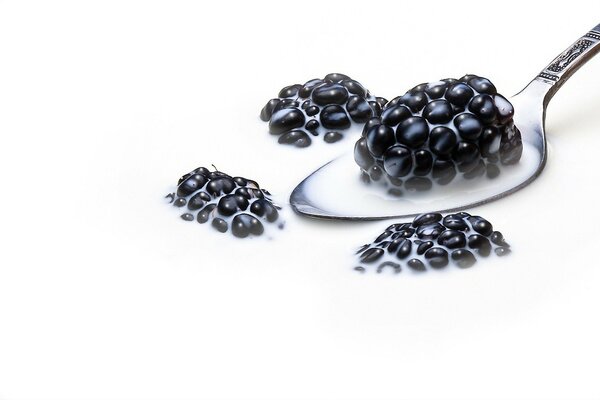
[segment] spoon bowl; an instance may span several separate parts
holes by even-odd
[[[467,209],[494,201],[509,195],[527,186],[539,176],[543,170],[547,159],[547,149],[545,131],[545,115],[548,104],[556,92],[579,68],[600,51],[600,23],[558,56],[522,90],[510,99],[515,111],[514,122],[521,132],[523,144],[523,156],[517,164],[503,167],[501,175],[492,180],[484,177],[473,180],[458,178],[447,186],[437,186],[425,192],[407,192],[401,197],[385,197],[380,188],[375,188],[360,181],[358,167],[355,163],[351,152],[329,162],[304,179],[293,191],[290,197],[290,204],[295,211],[306,216],[325,219],[364,220],[376,220],[394,218],[407,218],[426,212],[439,212],[443,213]]]

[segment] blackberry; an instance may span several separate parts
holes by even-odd
[[[325,143],[334,143],[342,140],[344,132],[349,130],[354,125],[361,125],[367,122],[370,118],[380,116],[382,108],[388,101],[384,98],[372,96],[364,86],[346,75],[337,73],[327,74],[323,79],[312,79],[302,85],[298,84],[287,86],[281,89],[277,98],[270,99],[260,112],[261,120],[269,123],[269,133],[278,136],[279,144],[289,144],[298,147],[307,147],[311,145],[312,141],[311,137],[322,136]]]
[[[414,271],[424,271],[428,269],[444,269],[451,263],[460,268],[468,268],[474,265],[478,258],[489,256],[493,250],[496,255],[501,256],[509,254],[511,250],[502,233],[494,230],[492,224],[481,216],[473,216],[464,212],[460,212],[443,216],[438,213],[428,213],[419,215],[410,223],[402,223],[392,224],[371,243],[363,245],[357,252],[359,265],[353,269],[364,273],[369,265],[376,265],[376,271],[381,272],[388,267],[392,267],[395,274],[401,272],[403,266]]]
[[[210,171],[206,168],[200,167],[182,176],[178,182],[176,191],[166,196],[175,207],[186,209],[181,218],[186,221],[196,221],[202,224],[211,221],[211,226],[219,232],[224,233],[230,230],[235,237],[244,238],[252,235],[257,236],[262,235],[265,230],[265,223],[270,224],[274,223],[280,219],[279,213],[280,207],[274,204],[268,191],[261,189],[257,182],[243,177],[234,177],[219,171]],[[284,227],[281,222],[278,227]]]
[[[380,116],[374,116],[365,124],[361,138],[355,143],[354,158],[361,169],[364,181],[380,181],[394,188],[394,193],[400,193],[397,187],[402,186],[408,190],[427,190],[432,187],[432,181],[442,185],[449,184],[460,173],[464,179],[473,179],[484,175],[493,180],[500,172],[499,165],[510,165],[519,162],[522,152],[521,134],[513,122],[514,109],[510,102],[496,91],[495,87],[488,79],[472,75],[466,75],[459,79],[446,79],[436,82],[418,85],[402,96],[395,97],[384,106]]]

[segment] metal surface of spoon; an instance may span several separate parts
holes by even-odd
[[[540,175],[546,163],[547,153],[545,131],[545,115],[548,104],[554,95],[567,80],[584,64],[600,51],[600,23],[557,57],[522,90],[510,99],[515,109],[514,122],[521,132],[523,142],[528,144],[532,153],[522,155],[535,160],[535,165],[525,173],[516,176],[510,186],[490,184],[488,188],[474,193],[479,198],[467,200],[459,194],[446,196],[443,203],[430,202],[426,200],[413,206],[398,199],[396,205],[388,208],[384,207],[395,201],[382,202],[380,207],[375,204],[376,211],[367,213],[360,210],[344,211],[323,203],[318,197],[328,195],[323,191],[330,186],[323,186],[319,189],[310,189],[311,184],[326,175],[328,171],[336,168],[336,163],[338,169],[352,167],[349,162],[350,156],[345,156],[327,163],[305,179],[294,189],[290,197],[290,203],[296,212],[310,217],[326,219],[361,220],[372,220],[409,217],[425,212],[448,212],[466,209],[491,202],[509,195],[528,185]],[[340,185],[345,184],[337,178],[331,178],[331,195],[336,196]],[[358,166],[354,164],[355,171],[358,176]],[[366,196],[363,203],[371,201]],[[340,202],[344,199],[340,196]]]

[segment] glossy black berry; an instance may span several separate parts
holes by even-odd
[[[432,268],[439,269],[446,267],[448,264],[448,252],[444,249],[440,247],[433,247],[426,251],[424,255],[429,264]]]
[[[497,255],[501,257],[504,256],[505,256],[511,253],[511,249],[508,247],[499,247],[494,250]]]
[[[321,79],[313,79],[308,81],[303,85],[298,94],[300,98],[308,98],[316,86],[317,86],[324,83],[325,82]]]
[[[381,157],[387,149],[395,143],[395,138],[394,131],[391,127],[384,125],[376,125],[371,128],[367,134],[367,144],[369,151],[373,156],[377,157]]]
[[[334,143],[340,141],[342,138],[343,140],[343,135],[341,133],[334,131],[330,131],[332,132],[328,132],[324,135],[323,140],[327,143]]]
[[[445,217],[444,218],[442,222],[444,226],[450,229],[457,231],[466,231],[470,229],[466,222],[465,222],[463,218],[458,217],[453,214],[452,214]]]
[[[429,83],[422,83],[415,86],[411,89],[410,88],[409,93],[414,94],[412,93],[422,92],[427,88],[428,84]]]
[[[395,187],[403,186],[410,190],[427,190],[433,181],[441,185],[449,184],[459,173],[467,180],[483,177],[493,179],[501,172],[499,165],[512,165],[518,162],[522,154],[522,143],[520,133],[513,123],[514,108],[506,98],[498,94],[489,80],[473,75],[465,75],[460,80],[448,79],[416,86],[403,95],[395,97],[383,107],[380,120],[368,121],[363,132],[363,138],[371,134],[371,140],[367,142],[370,158],[363,154],[360,158],[363,164],[370,164],[366,168],[361,165],[362,172],[373,180],[385,182],[390,193]],[[413,153],[412,169],[399,181],[397,176],[387,174],[373,179],[374,167],[384,168],[384,155],[387,149],[397,145],[403,145]],[[395,130],[395,140],[391,141],[388,135],[375,135],[372,127],[382,125]],[[380,133],[387,130],[380,128]],[[416,177],[429,179],[412,179]]]
[[[356,95],[360,97],[364,98],[368,96],[368,91],[358,82],[354,80],[351,79],[341,80],[342,85],[347,89],[349,93]]]
[[[384,250],[379,248],[372,248],[367,250],[360,255],[360,258],[361,262],[366,263],[372,263],[376,261],[381,258],[384,254]]]
[[[306,124],[304,128],[308,131],[310,132],[314,132],[318,129],[320,125],[318,121],[315,119],[310,119]]]
[[[454,131],[444,126],[438,126],[432,130],[429,139],[429,145],[431,150],[437,155],[443,156],[450,154],[453,150],[457,143],[457,139]]]
[[[469,111],[478,117],[478,119],[484,123],[492,123],[495,119],[497,114],[497,110],[493,100],[491,96],[484,94],[473,97],[469,105]]]
[[[454,230],[445,230],[438,236],[437,243],[451,249],[461,248],[466,246],[467,242],[466,243],[466,238],[463,232],[458,231]]]
[[[211,200],[211,197],[205,192],[198,192],[189,198],[188,203],[188,209],[192,211],[198,210],[202,208],[205,204]]]
[[[438,237],[446,228],[442,225],[436,222],[436,223],[427,224],[419,226],[416,233],[419,239],[428,240],[437,239]]]
[[[411,252],[412,248],[412,244],[411,240],[406,238],[401,238],[400,241],[396,255],[399,259],[403,259],[409,256]]]
[[[371,168],[370,173],[370,179],[374,181],[379,181],[382,177],[384,172],[383,171],[378,165],[375,165]]]
[[[292,99],[283,98],[285,99],[280,99],[280,100],[274,108],[273,110],[273,114],[277,113],[279,111],[286,109],[294,109],[298,108],[299,104],[299,102]]]
[[[340,83],[344,81],[351,80],[351,78],[347,75],[340,73],[329,73],[324,77],[324,81],[332,83]]]
[[[387,104],[388,100],[382,97],[375,97],[375,101],[380,108],[380,111],[381,111],[386,104]],[[382,113],[378,112],[377,115],[379,115]]]
[[[362,130],[362,132],[361,137],[366,138],[368,133],[373,127],[381,125],[381,119],[378,117],[372,117],[374,118],[370,118],[364,126]]]
[[[205,176],[200,174],[193,174],[179,184],[177,191],[177,195],[182,197],[187,196],[192,193],[202,188],[206,184],[207,180]]]
[[[428,138],[429,132],[428,126],[425,120],[420,117],[409,117],[398,125],[396,132],[396,138],[398,142],[412,148],[417,148],[425,143]]]
[[[381,119],[381,123],[390,126],[396,126],[401,122],[412,116],[411,112],[408,108],[404,106],[399,105],[392,107],[387,108],[382,112]]]
[[[227,195],[220,199],[217,207],[220,214],[226,216],[230,216],[234,214],[238,211],[238,207],[235,195]]]
[[[260,199],[253,202],[250,208],[251,212],[261,217],[265,216],[268,222],[274,222],[278,217],[278,212],[274,205],[270,201],[266,199]]]
[[[320,108],[317,106],[309,106],[305,109],[305,113],[309,116],[313,116],[317,115],[320,111]],[[316,121],[318,122],[319,121],[315,120]]]
[[[493,227],[491,223],[485,219],[479,216],[472,216],[468,218],[468,220],[474,230],[478,233],[485,236],[490,236],[493,231]]]
[[[222,233],[226,232],[228,229],[228,225],[226,221],[224,219],[220,218],[217,217],[212,220],[212,226],[218,231]]]
[[[336,105],[328,105],[322,109],[320,115],[321,123],[325,128],[330,129],[336,129],[343,130],[349,128],[351,124],[350,120],[343,107]]]
[[[393,234],[393,231],[391,230],[386,230],[378,237],[373,241],[376,243],[378,243],[383,241],[389,237]]]
[[[367,146],[367,141],[365,138],[361,138],[360,140],[356,142],[354,149],[354,157],[355,161],[363,170],[367,170],[374,164],[375,160],[372,155],[371,155]]]
[[[454,124],[460,137],[464,140],[474,141],[478,139],[482,132],[483,126],[480,121],[474,114],[464,113],[457,116],[454,120]]]
[[[498,154],[500,147],[501,139],[501,135],[498,128],[494,127],[486,127],[482,132],[479,142],[480,151],[483,156],[487,158],[494,157]]]
[[[434,246],[434,242],[432,241],[424,241],[419,244],[417,248],[417,253],[418,255],[422,255],[428,250]]]
[[[427,103],[428,99],[425,93],[420,91],[416,91],[411,93],[407,93],[402,99],[403,103],[407,105],[413,112],[420,112]]]
[[[249,189],[244,187],[239,187],[241,188],[236,189],[234,193],[237,195],[244,197],[247,199],[251,199],[253,195]]]
[[[452,260],[456,262],[457,265],[461,268],[468,268],[472,266],[476,263],[476,259],[474,255],[468,250],[464,249],[457,249],[452,252],[451,255]]]
[[[495,244],[499,246],[510,247],[508,243],[506,242],[502,233],[498,231],[494,231],[490,236],[490,240]]]
[[[194,215],[190,213],[185,213],[180,216],[184,221],[193,221],[194,219]]]
[[[440,98],[439,100],[434,100],[428,103],[426,107],[424,108],[423,115],[428,122],[432,124],[443,124],[447,123],[452,119],[453,115],[453,111],[451,106],[449,102]]]
[[[186,205],[187,204],[187,200],[184,198],[177,198],[173,203],[174,206],[177,207],[182,207]]]
[[[309,135],[305,132],[301,130],[293,130],[288,132],[281,135],[278,140],[278,143],[292,145],[296,147],[302,148],[307,147],[311,144],[311,140]]]
[[[267,102],[267,103],[263,108],[261,111],[260,115],[260,119],[265,122],[269,121],[272,115],[274,110],[281,100],[279,99],[272,99]]]
[[[395,254],[400,246],[404,241],[405,239],[404,237],[400,237],[396,234],[392,234],[389,238],[388,244],[386,248],[389,253],[394,254]],[[389,230],[386,231],[389,232],[393,233],[393,231]]]
[[[407,224],[403,224],[395,226],[395,230],[398,235],[402,237],[410,237],[415,233],[415,229],[411,228],[411,224],[405,223]]]
[[[476,250],[479,255],[486,257],[490,254],[492,247],[489,240],[486,237],[479,234],[473,234],[468,237],[468,244],[469,248]]]
[[[279,135],[283,133],[303,126],[305,122],[305,117],[303,112],[298,109],[293,108],[291,109],[284,109],[276,112],[271,118],[269,125],[269,130],[271,134]]]
[[[414,218],[413,223],[412,221],[412,226],[418,227],[420,226],[433,224],[438,222],[442,220],[442,215],[438,213],[424,213],[426,214],[421,214]]]
[[[283,98],[289,98],[293,97],[297,95],[300,88],[301,90],[302,86],[295,84],[297,85],[293,85],[282,88],[278,95],[278,97]]]
[[[449,87],[447,91],[445,96],[448,101],[455,105],[460,106],[464,106],[470,101],[474,94],[473,89],[464,83],[455,83]]]
[[[355,95],[350,97],[347,103],[346,107],[349,115],[353,121],[360,123],[364,123],[368,121],[373,115],[373,110],[371,106],[365,98]]]
[[[329,83],[324,85],[320,86],[313,90],[311,97],[315,104],[323,106],[333,104],[343,104],[347,101],[348,97],[348,90],[341,85],[337,84]]]
[[[407,175],[412,169],[412,153],[407,147],[400,145],[389,147],[383,157],[383,162],[384,168],[388,175],[395,177],[402,177]]]
[[[425,271],[426,269],[425,264],[421,261],[418,259],[411,259],[407,262],[407,266],[413,270],[418,271]]]
[[[431,100],[432,99],[437,99],[443,97],[449,85],[448,82],[440,81],[436,82],[428,83],[425,88],[425,92]]]
[[[216,205],[214,204],[210,204],[203,208],[197,215],[197,221],[200,223],[205,223],[209,220],[211,215],[216,207]]]
[[[258,219],[251,215],[247,214],[239,214],[233,218],[231,225],[231,229],[234,236],[244,238],[251,234],[256,235],[260,235],[264,232],[264,228],[262,224]]]
[[[218,177],[209,181],[206,186],[206,192],[213,196],[218,196],[222,194],[227,194],[232,192],[236,185],[231,178],[227,177]]]
[[[480,93],[491,94],[496,94],[496,89],[492,82],[486,78],[475,76],[468,80],[468,84],[474,89]]]
[[[433,155],[428,151],[424,149],[414,151],[414,162],[415,166],[413,172],[417,177],[426,176],[431,172],[433,164]]]

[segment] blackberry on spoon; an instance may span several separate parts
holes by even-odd
[[[354,157],[367,181],[380,181],[389,187],[420,191],[429,189],[434,184],[447,185],[460,174],[466,179],[472,179],[486,175],[490,180],[499,175],[501,166],[516,164],[519,160],[523,150],[520,133],[513,121],[514,110],[510,102],[498,92],[492,82],[485,78],[474,75],[466,75],[459,79],[448,79],[418,85],[406,93],[391,100],[383,108],[381,116],[372,118],[364,127],[362,136],[355,145]]]

